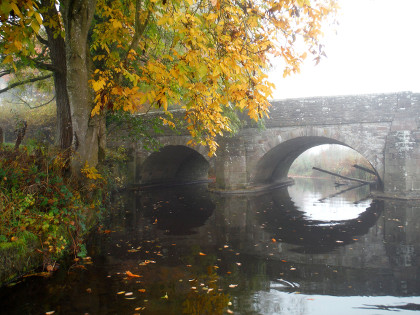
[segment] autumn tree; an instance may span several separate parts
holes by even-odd
[[[0,5],[0,51],[1,65],[0,78],[7,75],[12,78],[8,86],[2,89],[0,93],[7,92],[15,88],[46,80],[53,77],[55,92],[55,101],[57,108],[57,143],[61,149],[70,148],[72,141],[72,128],[69,101],[67,91],[66,76],[66,52],[60,17],[54,0],[43,0],[39,2],[28,0],[26,1],[3,1]]]
[[[33,25],[27,32],[40,34],[35,25],[44,24],[54,29],[53,37],[59,33],[65,38],[66,63],[66,83],[74,137],[73,142],[76,151],[74,159],[73,170],[75,174],[86,164],[95,166],[104,143],[104,130],[103,117],[105,112],[122,110],[131,112],[146,111],[151,108],[160,108],[162,112],[162,121],[170,125],[174,124],[169,108],[181,108],[185,110],[185,121],[194,143],[207,145],[213,154],[217,148],[216,137],[230,131],[230,122],[227,113],[232,110],[245,111],[252,119],[257,120],[268,115],[269,105],[267,100],[274,86],[268,81],[266,73],[270,65],[270,56],[280,57],[284,62],[284,76],[299,71],[299,67],[308,54],[313,54],[316,61],[323,55],[323,47],[320,43],[321,29],[328,17],[336,11],[335,0],[269,0],[265,1],[235,0],[103,0],[92,1],[62,0],[52,6],[47,0],[31,4],[33,9],[20,9],[31,0],[10,0],[15,6],[9,7],[8,20],[17,8],[21,14],[15,23],[28,18],[27,25]],[[4,59],[13,64],[16,51],[3,49]],[[49,18],[47,23],[42,12],[47,12]],[[42,15],[42,20],[38,18],[37,11]],[[53,9],[59,8],[60,14]],[[52,21],[57,21],[53,28]]]

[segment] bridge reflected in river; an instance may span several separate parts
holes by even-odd
[[[367,199],[369,191],[363,187],[334,196],[337,191],[333,182],[297,179],[294,186],[252,195],[211,194],[205,186],[183,186],[151,191],[139,191],[117,197],[115,203],[120,211],[112,212],[108,220],[110,233],[96,235],[88,251],[94,262],[83,270],[74,270],[66,275],[60,274],[43,282],[28,279],[12,288],[0,291],[0,299],[10,313],[40,313],[57,309],[58,313],[120,314],[133,313],[136,308],[141,309],[141,314],[180,314],[187,310],[186,305],[200,301],[215,314],[218,303],[228,295],[232,304],[228,307],[236,314],[387,314],[391,310],[406,312],[418,310],[420,303],[420,226],[419,205],[415,202]],[[124,277],[127,270],[142,277],[137,279]]]

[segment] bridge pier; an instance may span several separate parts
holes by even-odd
[[[217,152],[217,157],[215,161],[216,188],[223,190],[237,190],[246,188],[248,183],[247,176],[247,169],[246,152],[244,139],[235,137],[236,138],[224,138],[219,140],[219,148]]]
[[[396,131],[391,131],[387,137],[385,155],[384,192],[388,195],[397,197],[414,198],[420,198],[420,130],[398,130]]]

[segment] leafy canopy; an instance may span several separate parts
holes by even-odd
[[[274,85],[267,81],[266,73],[270,66],[269,59],[274,55],[284,60],[284,76],[297,72],[308,51],[313,54],[317,63],[324,52],[320,42],[322,24],[338,10],[334,0],[107,0],[97,0],[95,16],[89,43],[94,66],[90,83],[95,95],[91,115],[96,115],[104,110],[113,111],[122,110],[134,113],[159,108],[166,113],[163,123],[174,125],[170,109],[181,108],[185,110],[185,122],[194,142],[208,146],[211,154],[217,150],[216,137],[230,131],[230,121],[226,113],[235,110],[246,111],[250,118],[256,120],[268,115],[269,105],[267,98],[271,95]],[[0,29],[2,40],[7,38],[10,44],[2,46],[3,63],[12,63],[14,54],[25,49],[32,54],[35,47],[28,42],[29,32],[40,32],[42,9],[32,0],[10,0],[0,4],[0,19],[10,19],[12,10],[15,15],[15,28],[6,29],[7,23],[1,23]],[[17,25],[25,26],[26,33],[19,34],[15,29]],[[51,18],[47,22],[51,27],[56,19]],[[64,36],[63,30],[57,30],[58,36]]]

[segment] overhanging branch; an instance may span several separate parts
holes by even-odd
[[[50,74],[43,76],[29,79],[17,82],[14,83],[10,85],[3,89],[0,89],[0,94],[1,94],[10,90],[16,87],[27,84],[32,83],[43,80],[47,79],[53,76],[53,74]]]
[[[4,70],[0,71],[0,78],[11,73],[13,71],[10,69],[6,70]]]

